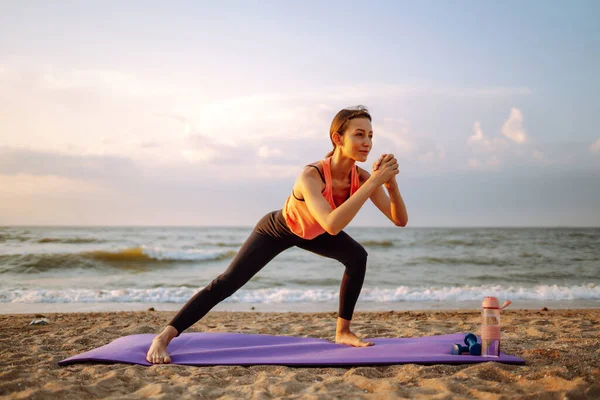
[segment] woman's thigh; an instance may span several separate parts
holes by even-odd
[[[343,231],[336,235],[331,235],[327,233],[322,234],[311,240],[302,240],[296,245],[301,248],[312,252],[319,255],[337,260],[345,264],[350,261],[366,259],[367,253],[363,246]]]

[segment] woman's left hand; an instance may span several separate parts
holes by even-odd
[[[396,181],[395,176],[394,176],[388,180],[384,185],[388,190],[393,188],[397,186],[397,182]],[[373,170],[377,170],[379,167],[382,161],[387,155],[388,154],[382,154],[382,155],[373,165]],[[393,157],[394,157],[392,153],[391,155]],[[395,162],[395,157],[394,160]]]
[[[373,164],[373,170],[377,170],[379,167],[382,161],[386,156],[388,154],[382,154],[380,158]]]

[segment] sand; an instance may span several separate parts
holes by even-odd
[[[503,352],[526,359],[525,366],[507,365],[493,362],[471,365],[402,365],[342,368],[301,368],[281,366],[227,366],[201,367],[170,365],[143,366],[119,364],[81,364],[59,367],[57,361],[103,345],[121,336],[143,333],[157,333],[176,312],[149,311],[135,312],[52,313],[43,314],[50,322],[46,325],[29,325],[36,314],[0,315],[0,399],[83,399],[94,398],[127,399],[148,398],[159,399],[238,398],[381,399],[404,398],[561,399],[600,398],[600,309],[538,311],[509,309],[503,312]],[[356,312],[352,328],[361,337],[411,337],[462,332],[479,332],[480,314],[476,311],[450,311]],[[185,332],[210,331],[271,334],[334,339],[335,313],[298,313],[212,312]]]

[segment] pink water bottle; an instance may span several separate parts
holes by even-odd
[[[499,357],[500,353],[501,332],[500,315],[501,310],[511,304],[511,300],[506,300],[500,308],[498,300],[496,297],[485,297],[482,303],[482,325],[481,336],[482,344],[481,344],[483,357]]]

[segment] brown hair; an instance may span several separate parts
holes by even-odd
[[[367,118],[370,122],[372,120],[367,108],[364,106],[360,105],[355,107],[347,108],[340,110],[334,117],[330,127],[330,138],[334,148],[325,157],[329,157],[333,155],[336,146],[333,140],[333,134],[337,132],[342,136],[348,127],[350,119],[361,118]]]

